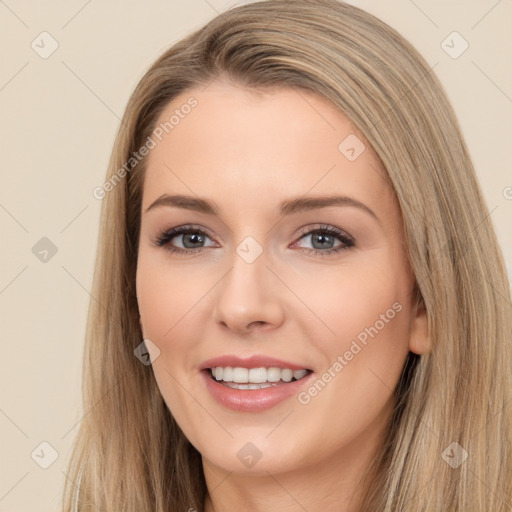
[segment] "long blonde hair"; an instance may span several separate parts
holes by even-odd
[[[375,461],[362,510],[370,512],[450,511],[455,512],[510,511],[512,500],[512,332],[510,291],[503,260],[459,125],[438,79],[419,53],[392,28],[360,9],[335,0],[267,0],[230,9],[167,50],[144,75],[129,100],[110,159],[103,196],[98,250],[87,327],[83,374],[83,419],[75,442],[66,483],[63,511],[70,512],[75,498],[77,511],[167,512],[203,509],[206,487],[199,453],[191,446],[165,406],[150,367],[142,364],[133,352],[142,341],[135,286],[144,161],[132,158],[152,133],[163,109],[174,97],[197,85],[206,86],[221,75],[256,91],[276,86],[310,90],[332,101],[360,130],[383,163],[401,208],[408,254],[416,280],[416,296],[426,310],[432,351],[421,356],[410,355],[396,391],[396,407],[389,425],[387,441]]]

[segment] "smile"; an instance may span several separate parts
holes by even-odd
[[[211,378],[228,387],[234,389],[255,390],[284,384],[300,380],[307,375],[311,371],[306,369],[294,370],[288,368],[270,367],[247,368],[241,367],[219,367],[209,368]]]

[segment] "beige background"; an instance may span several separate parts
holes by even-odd
[[[96,246],[100,204],[92,195],[93,188],[102,184],[116,129],[129,95],[151,62],[171,44],[235,3],[221,0],[113,1],[86,0],[34,2],[23,0],[0,0],[0,37],[2,64],[0,71],[1,155],[0,223],[1,229],[0,301],[3,354],[1,359],[0,424],[1,434],[0,511],[58,511],[69,451],[83,412],[80,406],[81,363],[85,324]],[[491,0],[397,0],[387,1],[355,0],[351,2],[375,14],[405,35],[435,68],[459,116],[510,271],[512,267],[512,192],[511,151],[512,74],[510,69],[512,2]],[[442,49],[443,41],[455,30],[469,43],[469,48],[455,60]],[[49,238],[59,251],[45,263],[38,259],[31,249],[43,237]],[[51,48],[48,36],[37,37],[45,30],[58,42],[58,49],[45,60],[31,47],[32,40],[40,53]],[[40,442],[48,442],[59,455],[46,470],[39,465],[51,462],[52,451]],[[458,52],[463,41],[452,36],[446,41]]]

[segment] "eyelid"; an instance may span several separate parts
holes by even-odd
[[[309,235],[319,231],[329,232],[330,233],[337,236],[346,238],[349,242],[355,243],[355,238],[346,231],[340,228],[331,225],[323,224],[318,224],[318,227],[311,227],[311,225],[308,225],[300,229],[298,239],[302,238],[305,235]]]
[[[177,236],[185,234],[189,232],[201,232],[217,244],[219,243],[211,233],[208,229],[202,226],[193,224],[185,224],[183,225],[173,226],[159,230],[159,234],[154,238],[155,245],[159,245],[158,242],[164,239],[169,238],[169,240]]]

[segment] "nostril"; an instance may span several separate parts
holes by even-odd
[[[263,321],[255,321],[251,322],[248,326],[249,327],[253,325],[253,324],[262,325],[260,324],[265,324],[265,322]]]

